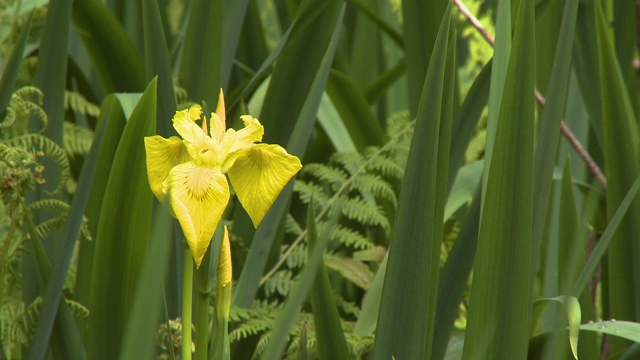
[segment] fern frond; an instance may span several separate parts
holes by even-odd
[[[339,224],[332,227],[329,231],[329,239],[332,240],[337,241],[348,247],[355,249],[369,249],[374,247],[372,240],[364,236],[359,232]],[[327,223],[323,221],[319,221],[317,224],[319,234],[326,231]]]
[[[335,190],[343,183],[347,180],[347,175],[341,170],[337,168],[320,164],[312,164],[314,163],[306,165],[303,169],[303,174],[308,174],[313,176],[319,180],[328,182]]]
[[[385,177],[401,179],[404,177],[404,166],[399,165],[399,163],[394,159],[387,157],[379,156],[381,157],[376,157],[371,160],[367,167],[367,169],[371,171],[375,171],[380,173]]]
[[[366,193],[371,194],[378,198],[383,198],[391,202],[395,207],[397,204],[397,197],[393,188],[390,184],[377,174],[366,173],[354,178],[352,187]]]
[[[363,167],[366,167],[367,160],[359,153],[347,152],[338,152],[331,157],[331,161],[336,163],[343,167],[349,174],[351,176],[361,171]]]
[[[290,213],[288,213],[286,218],[285,227],[285,231],[288,235],[289,234],[296,236],[299,236],[303,231],[301,227],[295,219]]]
[[[479,159],[484,155],[486,144],[486,129],[483,129],[476,132],[470,142],[465,153],[465,163],[470,163]]]
[[[386,231],[390,231],[390,224],[382,209],[378,206],[367,201],[359,197],[354,198],[349,198],[342,202],[341,206],[337,210],[349,219],[354,220],[364,225],[373,226],[381,226]]]
[[[68,157],[82,156],[88,154],[94,139],[94,133],[89,129],[71,122],[64,121],[63,126],[63,138],[64,148]]]
[[[324,190],[320,185],[313,183],[302,181],[297,179],[294,183],[294,191],[298,192],[301,200],[303,203],[308,204],[311,200],[312,196],[315,205],[322,207],[329,202],[329,198],[324,191]]]
[[[278,294],[283,296],[287,296],[291,287],[294,282],[293,278],[293,274],[290,270],[287,269],[276,272],[264,285],[264,289],[265,293],[268,297],[274,294]]]
[[[77,113],[90,116],[96,118],[99,116],[100,111],[100,107],[88,101],[83,95],[79,93],[66,90],[64,95],[64,110],[72,110]]]
[[[294,249],[292,253],[287,257],[286,262],[288,269],[294,269],[302,267],[306,263],[308,255],[307,254],[307,249],[306,245],[300,245]]]
[[[66,212],[70,209],[70,205],[63,201],[55,199],[43,199],[34,202],[29,205],[28,208],[31,211],[46,210],[54,212]]]
[[[0,129],[8,128],[14,125],[18,118],[22,118],[26,120],[30,120],[30,116],[33,114],[42,121],[43,125],[41,132],[45,129],[48,123],[48,116],[41,106],[44,94],[38,88],[30,86],[25,86],[15,91],[12,95],[6,110],[6,115],[0,124]],[[29,100],[35,97],[35,101]]]
[[[46,137],[39,134],[27,134],[20,136],[3,141],[6,146],[21,147],[32,152],[43,152],[47,156],[56,162],[60,170],[60,178],[57,186],[53,193],[56,193],[63,189],[67,180],[70,176],[70,167],[68,159],[63,149],[53,141]]]

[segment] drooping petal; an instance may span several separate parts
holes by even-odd
[[[180,138],[174,136],[166,139],[158,135],[145,138],[146,161],[148,178],[152,192],[161,202],[166,194],[163,191],[163,183],[169,174],[170,170],[177,165],[187,162],[190,158],[186,149]]]
[[[215,113],[212,113],[211,118],[210,131],[211,137],[219,142],[222,141],[222,138],[226,130],[226,117],[225,108],[224,95],[222,89],[220,89],[220,92],[217,107]]]
[[[252,146],[254,143],[262,141],[262,138],[264,134],[264,128],[262,124],[255,118],[249,115],[244,115],[240,117],[245,126],[243,129],[237,131],[237,136],[233,146],[230,151],[232,152]]]
[[[240,201],[252,220],[254,227],[258,226],[277,197],[289,180],[300,170],[302,166],[298,158],[287,153],[285,149],[277,145],[259,144],[239,152],[235,163],[228,171],[230,180]]]
[[[214,232],[228,202],[230,194],[227,180],[223,174],[217,170],[209,168],[198,166],[192,161],[173,167],[165,183],[165,190],[170,192],[171,207],[180,223],[197,267],[199,267],[203,257],[209,245]]]
[[[243,115],[241,118],[246,127],[238,131],[232,129],[228,129],[221,145],[225,152],[221,161],[223,173],[227,172],[229,168],[233,167],[234,163],[241,152],[247,149],[247,148],[255,146],[255,143],[261,141],[264,133],[264,128],[258,120],[249,115]]]

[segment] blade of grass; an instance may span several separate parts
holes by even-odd
[[[440,252],[447,180],[451,122],[453,83],[453,65],[455,61],[455,41],[451,41],[451,4],[442,19],[424,83],[413,139],[411,146],[389,253],[374,346],[373,359],[388,359],[393,357],[400,359],[420,359],[430,355],[437,296]]]
[[[535,25],[534,2],[522,1],[518,9],[518,15],[496,130],[491,162],[486,181],[473,282],[471,290],[467,330],[465,336],[463,359],[520,359],[526,357],[529,337],[529,330],[532,280],[530,269],[533,192],[533,168],[535,103],[532,94],[534,87],[534,43]]]

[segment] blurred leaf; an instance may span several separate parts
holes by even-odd
[[[409,89],[409,101],[411,117],[417,114],[419,104],[422,100],[421,95],[424,87],[425,77],[427,73],[425,65],[430,63],[430,59],[434,50],[436,42],[436,37],[439,33],[439,28],[446,13],[447,6],[450,2],[442,0],[429,1],[417,0],[402,0],[402,6],[404,41],[406,58],[406,70]]]
[[[157,79],[154,79],[148,86],[125,127],[114,158],[104,196],[95,242],[95,246],[90,307],[92,311],[90,321],[89,357],[93,359],[109,359],[117,357],[121,348],[127,322],[132,315],[133,302],[143,264],[149,247],[149,238],[152,209],[152,195],[148,184],[143,137],[155,134],[156,90]]]
[[[444,216],[444,220],[445,222],[450,219],[452,215],[473,198],[477,186],[480,182],[483,170],[484,160],[479,160],[461,167],[456,177],[445,205]]]
[[[4,113],[13,93],[15,84],[24,54],[25,47],[32,23],[33,14],[32,12],[23,27],[17,40],[11,51],[11,53],[3,66],[4,68],[0,82],[0,115],[4,114]]]
[[[225,16],[225,0],[195,0],[190,2],[189,16],[187,21],[180,61],[180,77],[182,86],[186,89],[191,99],[198,103],[205,103],[213,111],[218,98],[219,91],[221,84],[221,63],[225,62],[224,58],[234,59],[236,52],[228,53],[222,52],[223,36],[232,34],[223,32],[223,20]],[[243,19],[228,19],[235,20],[241,24]],[[236,3],[236,7],[241,5]]]
[[[618,228],[626,214],[632,202],[637,201],[636,196],[640,187],[640,176],[639,176],[609,221],[607,227],[600,238],[597,244],[591,253],[575,284],[571,293],[574,296],[579,296],[585,289],[590,279],[597,267],[602,257],[607,251],[614,236],[617,232]]]
[[[354,259],[330,256],[325,258],[325,263],[326,267],[339,272],[344,277],[359,287],[365,290],[368,290],[373,280],[373,275],[368,266],[362,262]]]
[[[486,181],[486,191],[483,202],[473,282],[471,289],[467,328],[465,336],[464,359],[520,359],[526,357],[529,335],[532,280],[530,270],[533,193],[533,177],[534,127],[535,107],[533,95],[535,70],[533,40],[535,27],[534,2],[522,1],[519,7],[514,36],[496,130],[491,162]]]
[[[157,76],[157,90],[156,133],[162,136],[167,137],[177,134],[173,128],[171,120],[175,113],[176,109],[172,70],[160,13],[157,0],[143,0],[142,6],[145,53],[145,67],[147,80],[150,81]],[[219,91],[215,91],[216,97]]]
[[[398,211],[393,232],[381,301],[374,346],[373,359],[388,359],[393,356],[399,359],[421,359],[431,353],[431,345],[437,296],[440,251],[447,179],[451,124],[451,112],[454,81],[455,41],[451,28],[451,4],[442,19],[426,76],[423,80],[424,88],[417,114],[416,124],[399,201]]]
[[[104,93],[141,91],[145,88],[145,78],[143,62],[138,51],[129,36],[110,10],[101,1],[93,0],[74,0],[73,20],[76,31],[82,40],[87,52],[91,58],[91,63],[102,85]]]
[[[361,91],[349,76],[335,70],[331,70],[327,84],[326,91],[341,117],[342,121],[347,128],[358,150],[362,151],[369,146],[383,146],[385,139],[384,132]]]

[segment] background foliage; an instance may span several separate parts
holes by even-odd
[[[211,113],[221,87],[226,95],[229,126],[238,128],[241,113],[257,116],[266,128],[265,142],[279,144],[302,159],[304,168],[282,193],[257,230],[233,196],[222,221],[230,227],[233,264],[233,295],[228,336],[219,334],[215,319],[215,283],[222,226],[195,277],[194,346],[196,359],[220,357],[219,339],[230,340],[230,359],[302,359],[632,359],[640,357],[640,156],[637,3],[617,0],[512,1],[330,0],[141,0],[5,0],[0,5],[0,358],[22,359],[180,358],[182,340],[181,300],[184,245],[180,227],[154,199],[147,184],[143,136],[176,134],[170,124],[174,112],[197,102]]]

